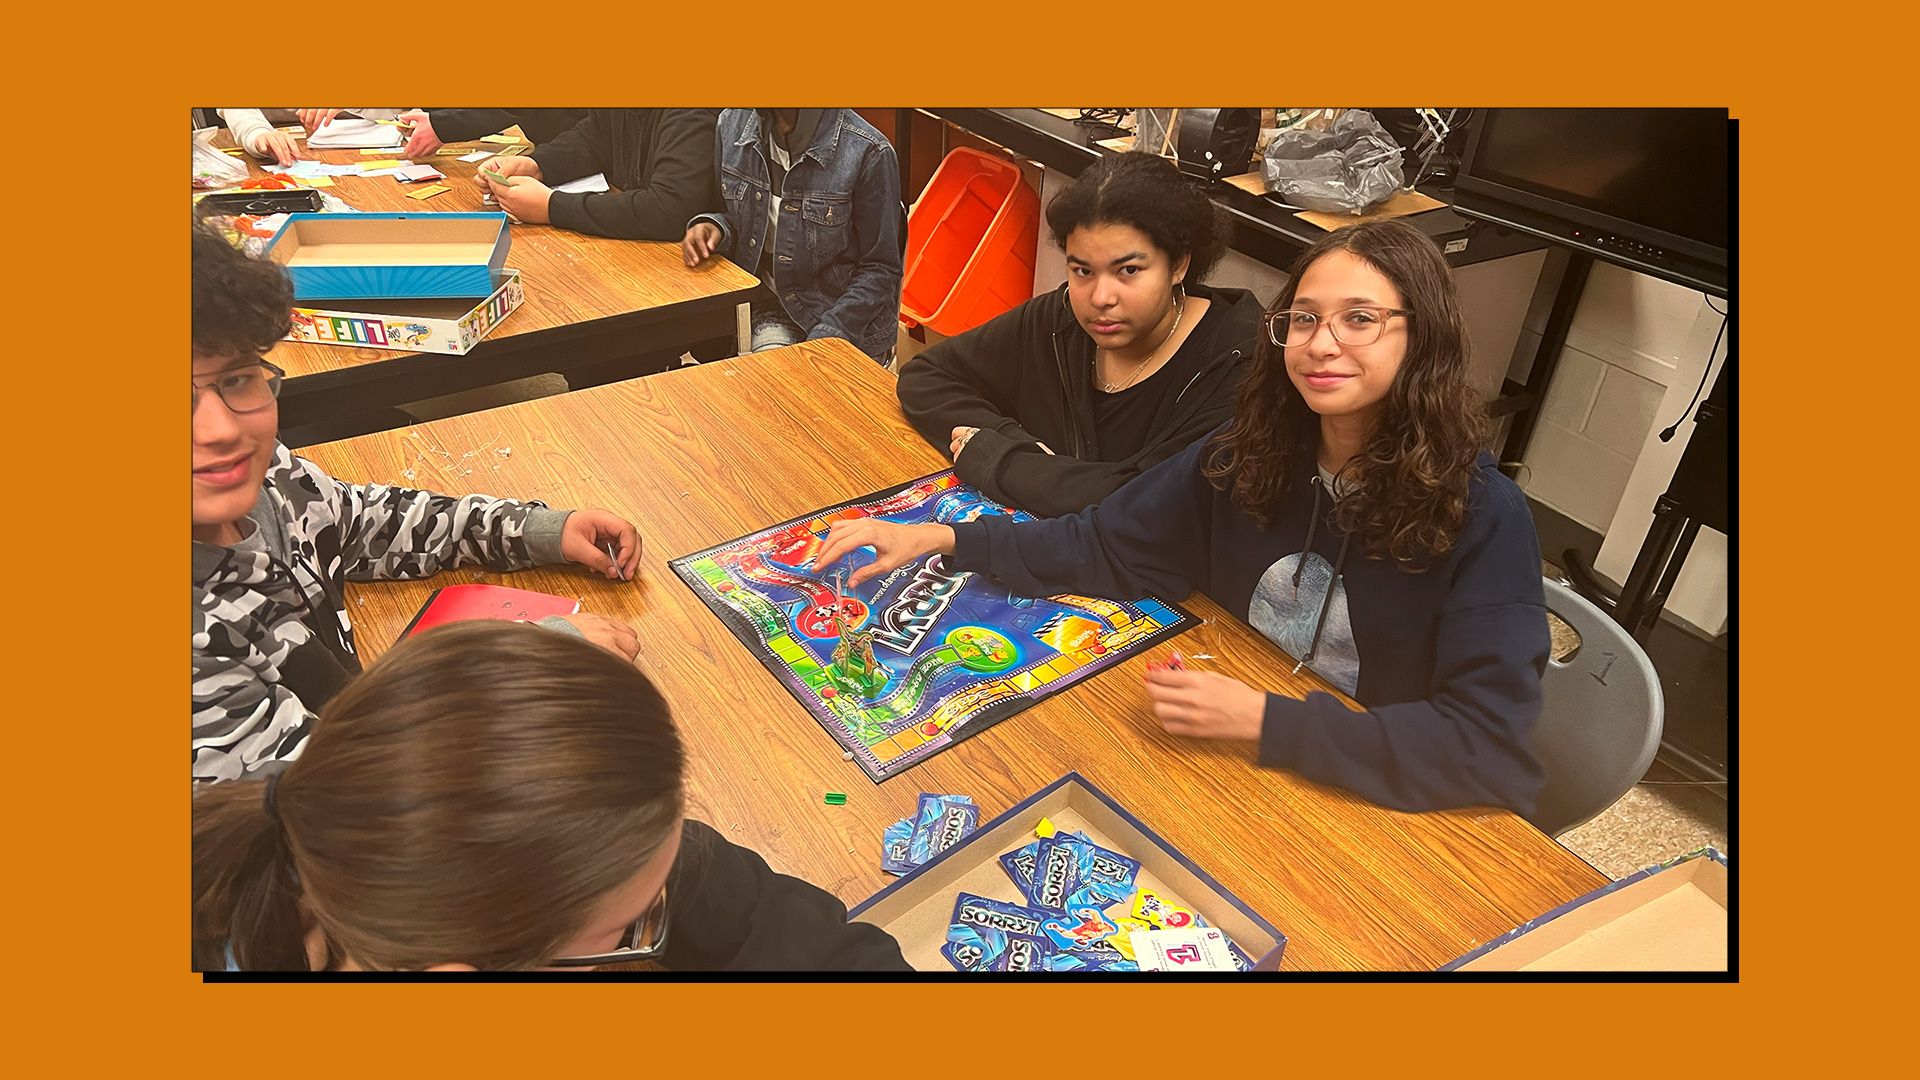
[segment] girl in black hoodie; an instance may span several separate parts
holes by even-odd
[[[908,970],[894,939],[876,927],[848,922],[841,902],[817,887],[773,871],[761,857],[684,815],[684,749],[661,694],[631,663],[576,638],[510,622],[478,621],[442,627],[402,642],[330,702],[299,760],[267,780],[213,785],[194,798],[192,954],[200,971],[377,971],[577,969],[646,959],[672,971]]]
[[[1236,390],[1260,328],[1261,305],[1245,290],[1208,288],[1197,283],[1226,249],[1227,227],[1224,216],[1202,189],[1165,159],[1141,152],[1101,158],[1047,206],[1049,229],[1067,255],[1068,282],[966,333],[937,344],[903,367],[898,390],[904,413],[930,444],[949,450],[960,479],[998,500],[1047,517],[1068,514],[1096,503],[1142,472],[1171,457],[1231,417]]]

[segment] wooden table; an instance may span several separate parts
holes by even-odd
[[[526,301],[478,346],[463,356],[290,342],[277,346],[269,357],[290,374],[280,401],[283,441],[294,446],[379,428],[381,412],[393,405],[548,372],[593,373],[577,382],[603,381],[610,370],[624,377],[666,365],[664,361],[693,346],[736,337],[736,309],[759,280],[721,257],[696,270],[685,266],[678,243],[608,239],[545,225],[513,224],[509,265],[522,270]],[[365,211],[443,212],[492,210],[471,181],[479,166],[450,155],[420,158],[446,174],[447,193],[422,202],[406,196],[424,185],[402,184],[390,177],[340,176],[323,191]],[[308,151],[316,160],[333,164],[390,160],[354,150]],[[448,143],[467,150],[498,149],[493,143]],[[255,175],[266,175],[257,161],[241,156]],[[216,143],[232,146],[230,135],[222,131]]]
[[[1111,794],[1289,936],[1283,969],[1430,969],[1606,881],[1604,877],[1519,818],[1503,811],[1473,810],[1406,815],[1253,763],[1252,747],[1170,737],[1155,723],[1142,688],[1144,657],[1134,659],[962,742],[889,783],[876,786],[670,570],[668,560],[949,465],[902,419],[892,377],[845,342],[825,340],[311,448],[307,456],[342,479],[396,481],[410,468],[419,486],[544,499],[555,507],[601,506],[633,519],[644,538],[640,572],[632,583],[612,583],[561,567],[511,574],[515,586],[583,597],[585,608],[631,622],[639,632],[641,668],[663,688],[690,747],[690,811],[786,872],[812,880],[852,905],[894,880],[878,868],[878,841],[884,826],[912,812],[920,790],[971,794],[989,817],[1072,769]],[[1258,633],[1201,595],[1185,602],[1205,623],[1178,640],[1183,653],[1213,653],[1217,669],[1258,686],[1298,695],[1330,688],[1310,674],[1291,676],[1292,661]],[[387,649],[434,586],[501,576],[461,569],[424,582],[348,586],[360,647],[369,658]],[[821,805],[828,790],[848,792],[845,807]]]

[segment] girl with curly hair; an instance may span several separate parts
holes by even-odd
[[[1231,422],[1093,507],[1070,517],[1018,524],[999,516],[956,525],[902,526],[874,520],[841,523],[816,559],[821,567],[866,545],[877,554],[849,578],[853,585],[912,560],[938,553],[951,569],[990,572],[1023,596],[1068,592],[1126,598],[1203,591],[1366,707],[1357,714],[1324,692],[1298,700],[1200,670],[1150,670],[1146,688],[1159,721],[1172,734],[1257,741],[1258,760],[1407,811],[1489,803],[1529,815],[1543,779],[1527,740],[1541,706],[1540,680],[1548,649],[1537,538],[1523,495],[1482,449],[1484,409],[1467,383],[1467,341],[1449,268],[1429,237],[1403,221],[1355,225],[1330,234],[1304,253],[1271,310]]]

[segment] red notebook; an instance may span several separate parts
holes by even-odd
[[[464,584],[435,589],[403,633],[402,638],[447,623],[480,619],[493,619],[511,621],[534,621],[552,615],[570,615],[579,612],[579,602],[575,599],[532,591],[485,584]]]

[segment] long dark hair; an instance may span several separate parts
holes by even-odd
[[[1185,280],[1189,284],[1201,281],[1227,249],[1231,229],[1225,211],[1216,205],[1198,182],[1182,174],[1172,162],[1147,152],[1132,152],[1101,157],[1046,206],[1046,218],[1055,243],[1064,249],[1067,237],[1077,228],[1105,224],[1126,225],[1140,230],[1176,264],[1183,255],[1190,258]]]
[[[1371,557],[1390,558],[1410,570],[1451,549],[1463,525],[1473,467],[1485,439],[1484,408],[1467,379],[1469,345],[1450,270],[1434,242],[1408,222],[1391,220],[1344,227],[1320,239],[1295,262],[1287,285],[1268,311],[1289,310],[1300,278],[1314,262],[1333,251],[1351,252],[1386,277],[1400,293],[1403,307],[1411,309],[1407,350],[1375,426],[1356,459],[1343,472],[1335,520]],[[1253,370],[1241,387],[1234,419],[1209,450],[1204,472],[1217,490],[1230,491],[1234,505],[1266,528],[1302,461],[1315,461],[1321,423],[1289,378],[1281,348],[1263,331],[1257,341]]]
[[[455,961],[487,970],[527,969],[548,960],[585,926],[599,900],[631,879],[668,839],[682,812],[683,749],[663,697],[637,668],[575,637],[520,624],[479,620],[440,628],[402,642],[327,705],[302,755],[276,777],[270,814],[262,781],[213,785],[195,797],[193,853],[194,959],[200,969],[225,968],[227,947],[241,970],[304,970],[310,966],[303,940],[310,925],[321,929],[333,967],[347,961],[372,970],[415,970]]]

